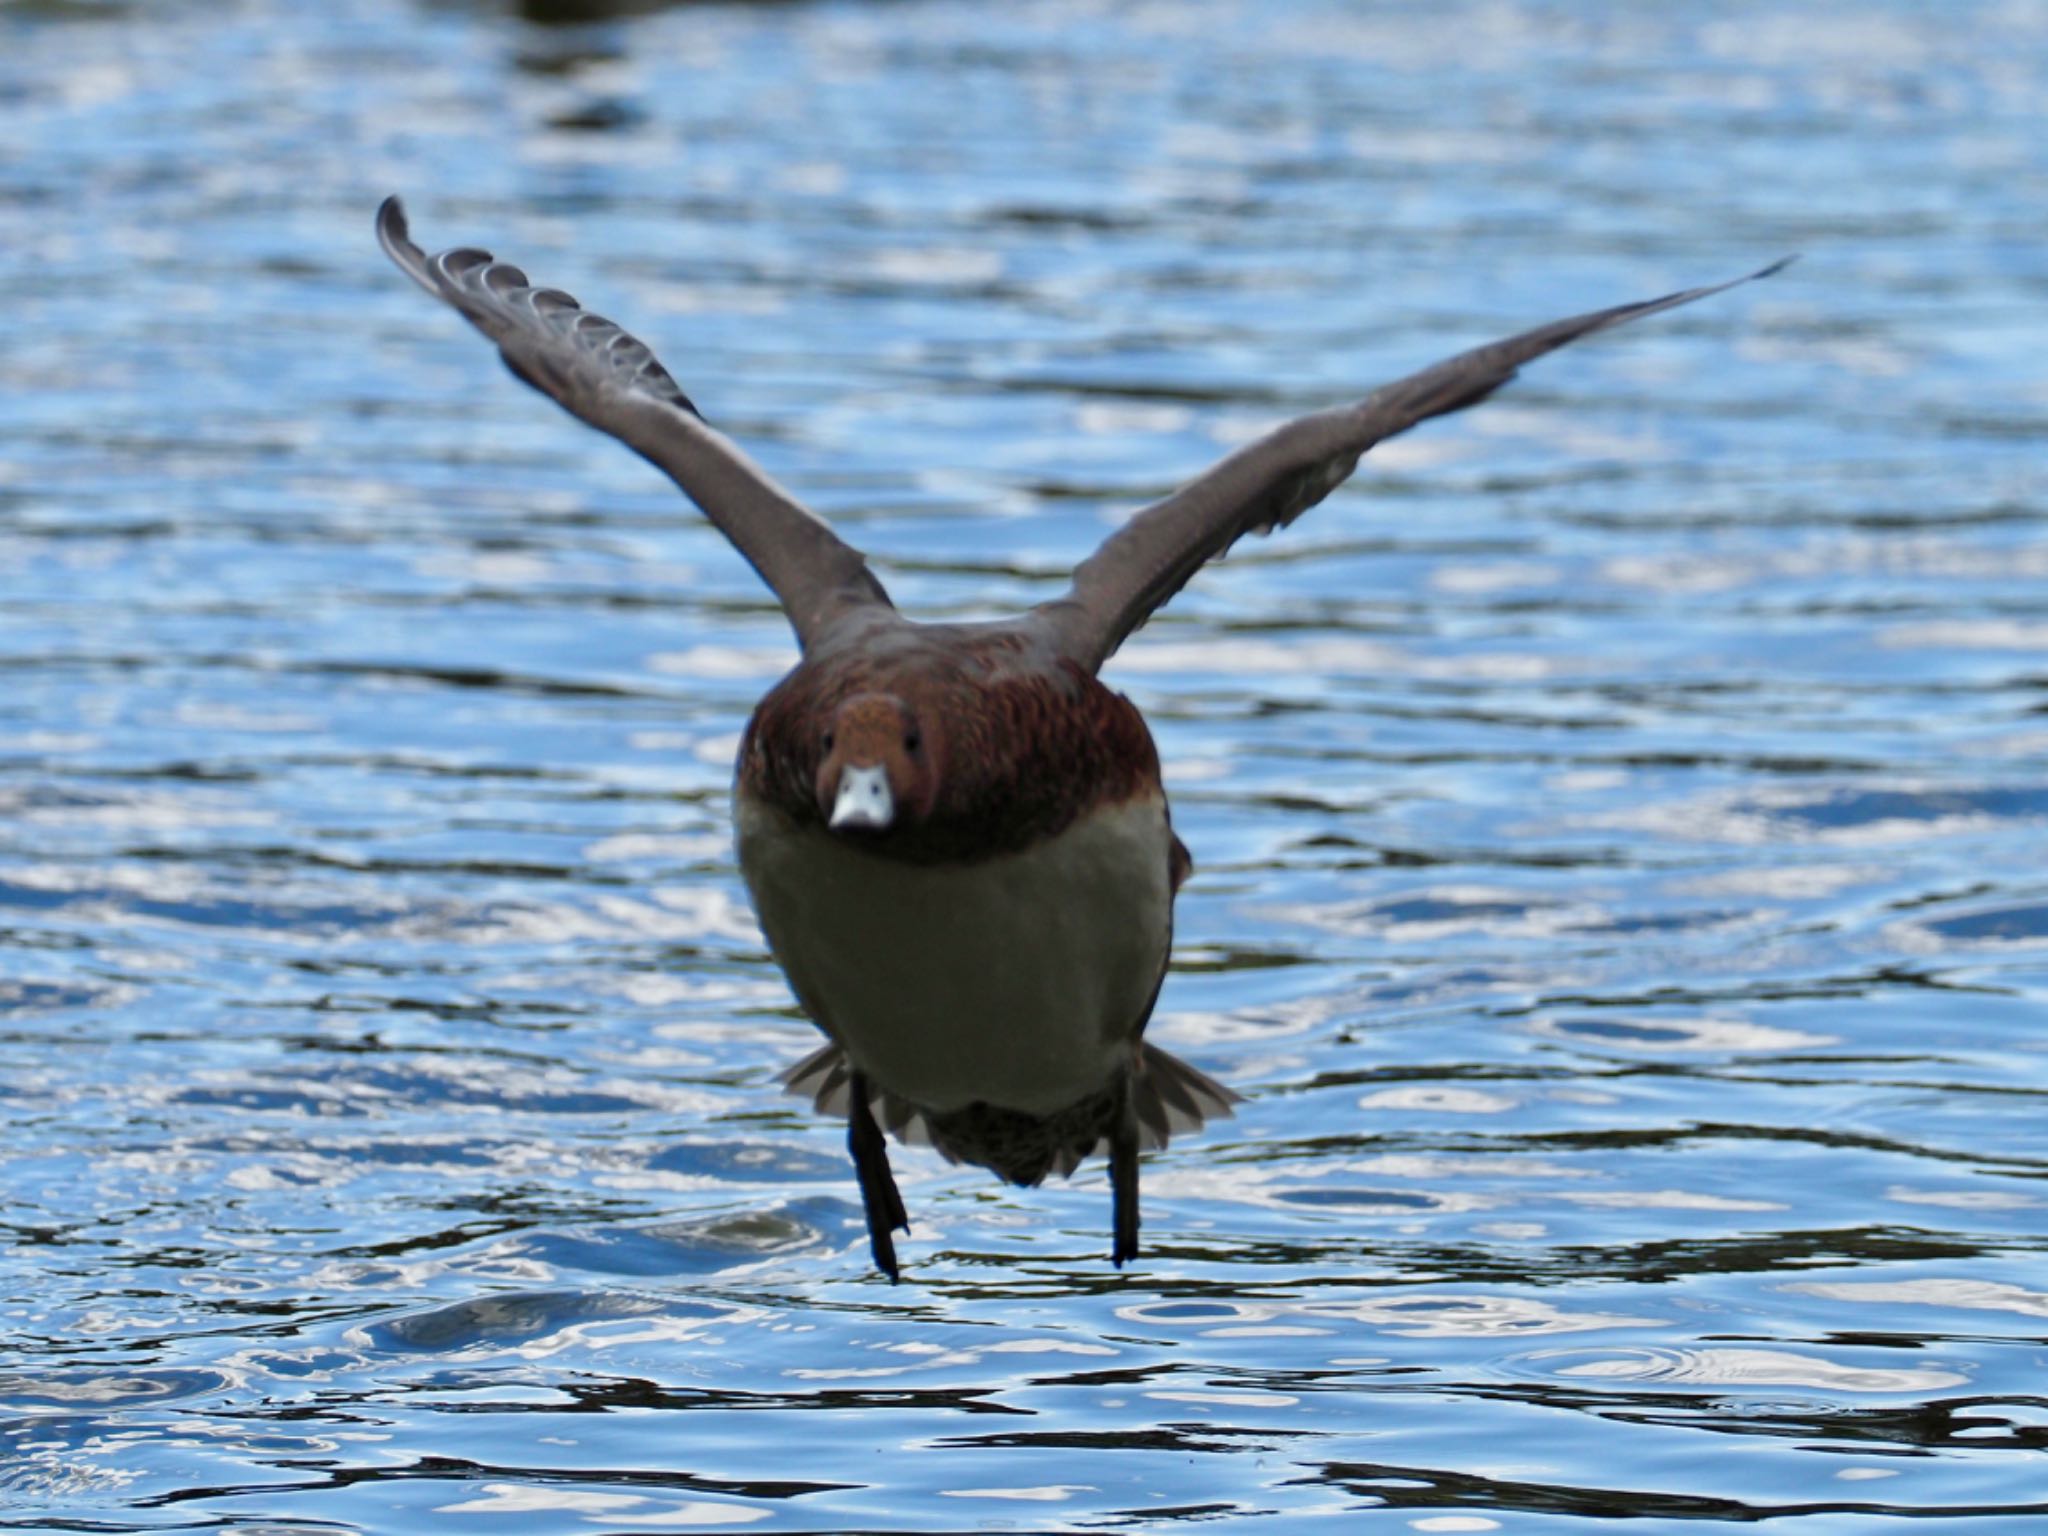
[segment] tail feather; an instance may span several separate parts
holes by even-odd
[[[850,1084],[853,1071],[841,1045],[828,1042],[784,1071],[779,1079],[790,1094],[810,1099],[816,1111],[833,1118],[847,1118],[851,1108]],[[877,1110],[882,1126],[903,1144],[918,1147],[935,1146],[935,1140],[922,1112],[908,1101],[882,1090],[871,1090],[871,1107]],[[958,1161],[942,1146],[938,1147],[952,1161]]]
[[[790,1094],[811,1099],[816,1110],[828,1116],[844,1118],[850,1110],[848,1087],[850,1068],[842,1047],[835,1043],[827,1043],[785,1070],[779,1079]]]
[[[1141,1044],[1131,1084],[1142,1152],[1162,1149],[1173,1136],[1196,1130],[1212,1119],[1230,1118],[1242,1096],[1181,1059],[1151,1044]],[[988,1158],[956,1114],[948,1120],[954,1135],[936,1134],[926,1114],[913,1104],[881,1089],[872,1092],[872,1104],[889,1133],[908,1146],[932,1146],[951,1162],[973,1161],[1004,1169]],[[852,1069],[842,1046],[835,1042],[823,1045],[782,1073],[781,1080],[790,1093],[809,1099],[820,1113],[840,1119],[849,1115]],[[1035,1184],[1047,1172],[1069,1176],[1086,1157],[1108,1154],[1108,1137],[1091,1124],[1059,1126],[1065,1113],[1048,1118],[1043,1130],[1057,1142],[1050,1148],[1041,1141],[1034,1173],[1023,1181]],[[1075,1111],[1093,1121],[1095,1111],[1077,1105]],[[1022,1117],[1005,1114],[1006,1122]]]
[[[1230,1119],[1244,1097],[1181,1059],[1147,1042],[1140,1047],[1140,1067],[1132,1085],[1142,1131],[1141,1150],[1156,1150],[1165,1146],[1172,1136],[1197,1130],[1211,1119]]]

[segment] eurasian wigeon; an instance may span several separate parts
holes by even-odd
[[[1113,1262],[1137,1255],[1140,1154],[1231,1110],[1239,1095],[1142,1038],[1169,961],[1175,897],[1192,864],[1171,823],[1153,738],[1136,708],[1097,676],[1117,647],[1201,567],[1247,534],[1284,527],[1346,479],[1369,447],[1426,419],[1481,402],[1527,362],[1594,332],[1703,298],[1750,277],[1578,315],[1454,356],[1348,404],[1287,422],[1124,523],[1075,569],[1068,591],[1013,618],[981,623],[920,624],[899,614],[863,557],[714,430],[641,341],[484,251],[459,247],[430,257],[411,242],[399,199],[387,199],[376,217],[381,246],[408,275],[490,337],[515,375],[673,477],[773,590],[794,629],[802,659],[757,706],[741,740],[733,799],[740,867],[766,937],[800,1004],[828,1041],[785,1074],[786,1084],[828,1114],[846,1116],[875,1264],[896,1278],[893,1232],[909,1226],[889,1164],[883,1129],[1028,1187],[1106,1150],[1113,1194]]]

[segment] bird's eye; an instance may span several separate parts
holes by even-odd
[[[833,731],[827,730],[823,736],[822,743],[824,751],[829,754],[833,751],[835,738]]]
[[[906,731],[903,740],[904,747],[907,751],[916,752],[921,745],[921,733],[914,727]]]

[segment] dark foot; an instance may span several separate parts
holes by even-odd
[[[849,1147],[860,1185],[875,1265],[895,1283],[900,1277],[891,1231],[909,1231],[908,1217],[888,1163],[886,1141],[873,1116],[864,1075],[853,1072],[849,1082]]]
[[[1112,1262],[1119,1267],[1137,1257],[1140,1222],[1139,1195],[1139,1136],[1133,1087],[1127,1078],[1118,1115],[1110,1139],[1110,1179],[1113,1197],[1113,1231]]]

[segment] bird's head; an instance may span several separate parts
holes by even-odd
[[[920,822],[931,812],[937,797],[942,729],[938,718],[896,695],[869,692],[853,695],[838,704],[823,727],[814,791],[818,807],[833,832],[871,835]]]

